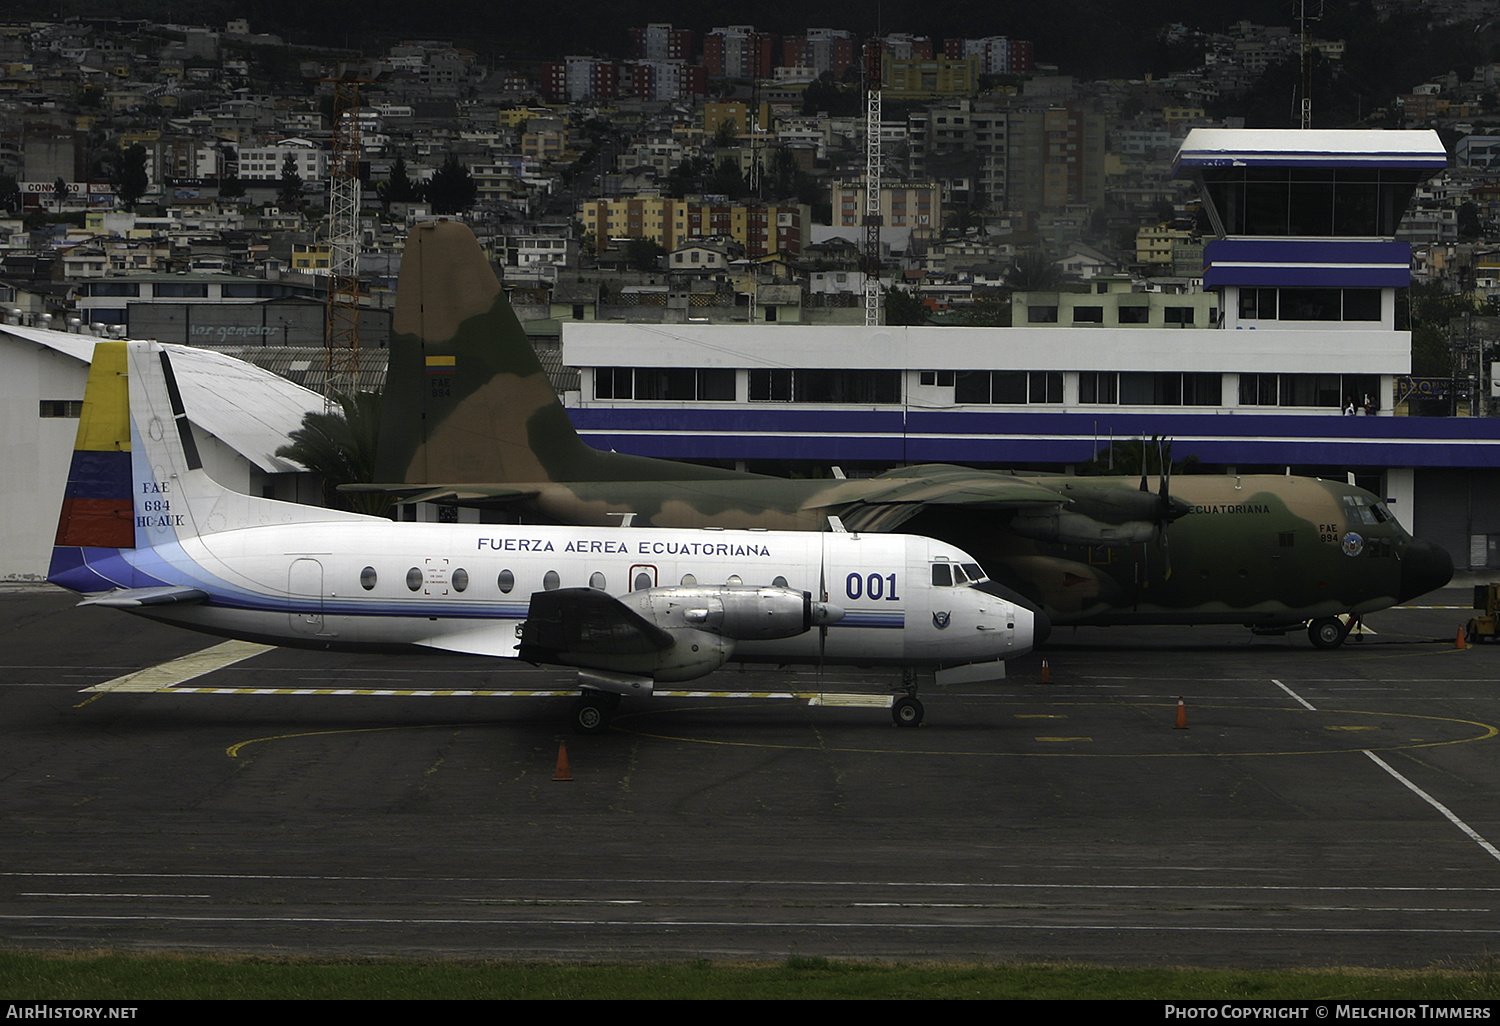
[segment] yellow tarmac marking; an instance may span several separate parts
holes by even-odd
[[[229,641],[83,689],[83,693],[104,693],[119,692],[146,693],[167,690],[180,683],[234,664],[269,650],[272,646],[240,641]]]
[[[1356,731],[1377,730],[1382,728],[1371,725],[1330,725],[1323,728],[1332,731]]]
[[[465,726],[472,726],[472,724],[421,724],[383,727],[340,729],[300,732],[249,739],[235,744],[226,749],[226,755],[231,758],[237,758],[242,750],[251,745],[264,742],[343,734],[352,734],[442,728],[451,728]]]
[[[271,688],[190,686],[159,689],[162,693],[255,696],[349,696],[372,697],[561,697],[577,695],[578,689],[560,690],[429,689],[321,688]]]

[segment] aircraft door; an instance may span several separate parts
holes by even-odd
[[[289,613],[290,628],[295,634],[312,636],[322,634],[324,629],[323,600],[323,569],[319,560],[306,557],[295,559],[290,566],[288,580],[288,595],[293,603]]]

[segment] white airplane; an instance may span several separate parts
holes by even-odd
[[[441,650],[577,668],[581,692],[572,721],[583,733],[604,730],[621,694],[649,694],[654,683],[697,679],[730,662],[903,666],[906,694],[891,707],[898,725],[921,722],[915,670],[933,670],[941,683],[1003,678],[1004,658],[1028,652],[1051,629],[1045,618],[998,595],[973,558],[952,545],[922,537],[880,534],[392,523],[385,519],[243,495],[221,487],[201,466],[166,349],[150,342],[99,342],[96,347],[48,580],[87,596],[85,603],[113,607],[207,633],[274,644],[348,651]]]

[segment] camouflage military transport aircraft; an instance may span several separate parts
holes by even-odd
[[[907,531],[953,543],[977,556],[989,577],[1042,608],[1055,625],[1242,624],[1261,632],[1283,633],[1306,623],[1314,646],[1340,646],[1356,618],[1444,586],[1452,576],[1452,560],[1442,548],[1410,537],[1377,496],[1337,481],[1283,476],[1186,476],[1148,491],[1145,478],[1085,477],[970,469],[948,465],[913,466],[858,480],[792,480],[595,450],[578,437],[470,229],[456,222],[418,225],[408,240],[400,277],[377,467],[378,484],[353,488],[389,492],[408,500],[507,509],[530,521],[582,525],[619,524],[627,513],[635,526],[825,530],[834,515],[850,531]]]

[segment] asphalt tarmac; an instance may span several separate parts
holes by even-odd
[[[1470,593],[1456,588],[1369,618],[1374,635],[1333,652],[1314,651],[1304,634],[1256,639],[1240,628],[1059,629],[1045,651],[1016,661],[1004,683],[923,689],[926,723],[897,729],[884,709],[723,698],[626,700],[608,733],[583,738],[567,731],[568,699],[467,696],[248,694],[244,689],[481,690],[569,687],[571,674],[455,656],[361,657],[276,649],[257,653],[111,610],[73,608],[73,596],[40,587],[0,590],[0,944],[48,949],[133,949],[608,960],[832,958],[1221,966],[1472,966],[1486,961],[1496,945],[1500,884],[1500,645],[1454,648]],[[712,688],[887,694],[893,673],[725,671],[701,683]],[[554,781],[560,741],[566,741],[572,781]],[[235,690],[235,694],[161,693],[170,684]]]

